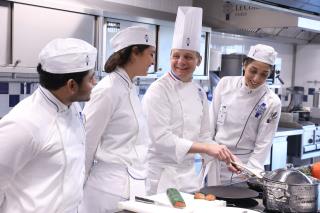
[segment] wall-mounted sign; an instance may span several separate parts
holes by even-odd
[[[120,24],[119,22],[115,22],[107,21],[107,31],[110,32],[116,33],[117,32],[120,30]]]

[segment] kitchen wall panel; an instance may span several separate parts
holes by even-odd
[[[172,13],[176,13],[177,11],[178,6],[192,6],[192,0],[104,0],[107,1],[112,2],[129,5],[139,7],[156,10],[168,12]]]
[[[305,106],[311,107],[313,102],[313,95],[315,91],[320,89],[320,44],[310,44],[306,45],[298,45],[296,53],[296,62],[295,73],[294,86],[302,86],[305,88],[304,105]]]
[[[11,11],[10,4],[11,3],[7,2],[0,1],[0,50],[0,67],[1,65],[10,64],[11,62],[11,29],[10,31],[11,25]]]
[[[29,67],[35,67],[38,62],[38,55],[41,49],[50,41],[55,38],[61,38],[72,37],[82,39],[92,44],[94,44],[95,17],[94,16],[77,13],[34,6],[15,3],[13,9],[13,63],[18,60],[22,61],[18,66]]]
[[[308,45],[298,45],[297,47],[296,58],[296,72],[295,85],[298,86],[313,86],[320,87],[320,45],[316,44],[310,44]],[[308,82],[310,81],[317,81],[315,82]]]

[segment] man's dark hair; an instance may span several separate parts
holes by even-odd
[[[89,71],[77,72],[73,73],[59,74],[55,74],[47,72],[44,70],[42,68],[41,64],[39,63],[37,67],[37,72],[39,73],[39,77],[40,85],[49,90],[56,90],[62,87],[66,84],[68,80],[72,79],[75,80],[78,85],[81,85],[84,77],[89,73]]]

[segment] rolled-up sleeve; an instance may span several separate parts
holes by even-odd
[[[143,105],[143,109],[145,113],[149,129],[150,136],[154,147],[157,151],[162,152],[158,154],[163,155],[177,163],[181,163],[193,144],[193,142],[178,136],[179,135],[174,134],[173,130],[170,124],[171,118],[172,105],[169,100],[168,96],[165,91],[166,89],[158,84],[150,87],[145,95],[144,95],[142,103]]]

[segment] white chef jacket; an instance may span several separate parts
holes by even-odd
[[[3,192],[5,197],[0,209],[0,213],[55,213],[76,212],[82,196],[84,176],[85,138],[84,126],[80,107],[78,103],[73,103],[69,107],[60,102],[52,93],[40,86],[32,95],[22,101],[7,114],[0,122],[0,192]]]
[[[117,67],[116,70],[104,77],[94,88],[92,92],[90,101],[85,104],[84,111],[87,119],[86,126],[87,134],[86,149],[86,173],[90,174],[88,178],[87,184],[102,191],[125,198],[129,198],[129,175],[128,170],[135,169],[135,172],[142,172],[139,174],[132,174],[133,176],[137,175],[141,179],[146,178],[147,168],[147,154],[150,141],[146,124],[142,109],[141,103],[137,94],[137,89],[123,68]]]
[[[142,101],[148,124],[150,136],[152,141],[149,158],[150,170],[148,178],[150,182],[149,194],[159,193],[164,191],[169,187],[173,187],[185,192],[193,192],[200,189],[201,185],[202,177],[196,175],[194,163],[194,154],[188,152],[194,142],[210,142],[210,128],[208,104],[205,92],[199,86],[193,82],[181,82],[171,71],[150,85]]]
[[[213,129],[213,138],[217,143],[225,145],[246,164],[252,168],[260,170],[264,170],[264,163],[269,155],[272,142],[279,121],[281,110],[281,102],[278,96],[264,84],[255,89],[251,89],[246,86],[244,77],[240,76],[236,76],[232,77],[228,76],[221,79],[218,84],[214,92],[214,99],[212,103],[212,112],[211,121]],[[210,172],[208,177],[210,178]]]

